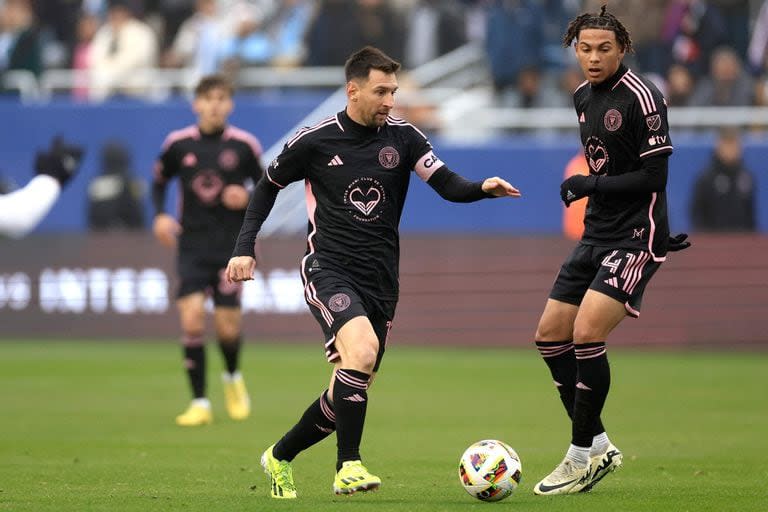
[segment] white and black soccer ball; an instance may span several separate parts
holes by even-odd
[[[520,459],[516,451],[504,442],[497,440],[481,440],[468,447],[461,457],[459,464],[459,479],[464,489],[472,496],[483,501],[498,501],[508,497],[513,493],[520,483],[522,467]]]

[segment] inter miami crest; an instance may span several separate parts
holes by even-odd
[[[378,157],[381,165],[388,169],[396,168],[399,163],[400,157],[398,151],[394,147],[390,146],[386,146],[380,150]]]
[[[607,130],[612,132],[617,130],[621,127],[622,123],[622,115],[618,110],[614,109],[609,109],[604,116],[604,125]]]

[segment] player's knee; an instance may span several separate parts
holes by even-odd
[[[581,342],[604,341],[607,335],[602,329],[588,322],[576,322],[574,326],[573,335],[573,340],[577,342]]]
[[[224,343],[230,342],[234,342],[238,340],[240,336],[240,326],[220,326],[217,330],[217,336],[220,341]]]
[[[562,325],[557,323],[541,321],[537,327],[534,340],[539,341],[563,341],[571,339],[572,329],[570,325]]]
[[[181,339],[183,346],[189,347],[202,346],[205,342],[203,329],[197,330],[184,330]]]
[[[345,363],[349,363],[358,369],[367,373],[372,373],[373,369],[375,365],[379,347],[378,340],[374,339],[361,339],[360,342],[355,344],[348,355],[350,361],[345,361]]]

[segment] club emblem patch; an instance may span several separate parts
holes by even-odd
[[[591,137],[585,145],[585,155],[592,174],[604,174],[608,170],[603,168],[609,160],[609,156],[604,144],[597,137]]]
[[[239,158],[237,154],[234,150],[230,149],[224,149],[219,155],[218,159],[218,163],[221,169],[226,171],[230,171],[235,169],[239,162]]]
[[[381,216],[382,210],[382,205],[386,204],[387,198],[383,185],[377,180],[373,178],[366,177],[354,180],[348,187],[344,197],[344,202],[353,207],[348,210],[357,221],[368,223],[375,221]]]
[[[395,168],[399,164],[400,158],[398,151],[394,147],[386,146],[380,150],[378,157],[380,164],[385,168],[390,169]]]
[[[622,115],[618,110],[614,109],[609,109],[604,116],[604,125],[607,130],[612,132],[617,130],[621,127],[622,123]]]
[[[343,293],[337,293],[330,298],[328,302],[328,306],[332,311],[337,313],[345,310],[349,307],[351,303],[351,299],[347,294]]]
[[[651,116],[646,117],[646,123],[649,130],[654,131],[658,131],[661,126],[660,114],[656,114]]]

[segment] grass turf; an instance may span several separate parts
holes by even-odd
[[[532,486],[560,461],[571,435],[545,366],[534,350],[511,350],[391,347],[373,389],[362,449],[368,468],[384,480],[380,492],[337,498],[331,491],[336,440],[332,437],[300,456],[293,465],[300,499],[286,502],[268,499],[268,484],[258,463],[260,452],[288,429],[327,383],[329,371],[317,346],[247,345],[243,366],[254,404],[254,414],[245,422],[234,422],[225,415],[218,373],[221,367],[219,356],[209,347],[209,385],[215,416],[214,425],[186,430],[174,425],[173,418],[188,401],[179,348],[168,343],[104,342],[44,342],[4,340],[0,350],[0,510],[28,511],[219,511],[460,511],[491,507],[529,511],[756,511],[768,508],[768,403],[765,380],[768,355],[761,353],[640,352],[616,349],[609,351],[614,380],[604,416],[611,438],[625,453],[625,467],[587,494],[544,498],[532,495]],[[514,496],[497,504],[485,504],[467,496],[458,483],[457,460],[467,445],[482,438],[500,438],[514,447],[523,459],[523,482]]]

